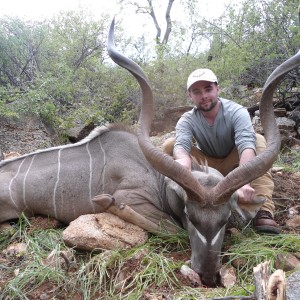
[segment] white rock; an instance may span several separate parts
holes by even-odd
[[[182,265],[180,270],[181,274],[189,280],[190,280],[193,285],[198,286],[202,286],[202,283],[200,277],[196,272],[186,265]]]
[[[83,215],[71,222],[69,226],[63,231],[63,239],[66,245],[84,250],[103,249],[111,250],[119,248],[129,248],[143,244],[148,240],[148,233],[144,230],[137,226],[123,220],[116,216],[109,213],[101,213],[95,214]]]

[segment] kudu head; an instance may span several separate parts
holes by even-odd
[[[280,149],[280,143],[279,132],[275,120],[272,101],[274,91],[286,73],[300,65],[300,52],[280,65],[269,77],[264,87],[260,105],[261,122],[267,142],[266,150],[250,161],[236,168],[225,177],[216,173],[206,172],[190,172],[152,144],[149,134],[153,116],[153,96],[149,81],[141,68],[132,61],[121,54],[115,49],[114,40],[114,20],[110,28],[108,42],[108,51],[111,58],[118,64],[132,73],[139,83],[142,90],[143,100],[139,120],[139,124],[137,133],[139,144],[146,158],[156,170],[173,181],[169,186],[176,195],[184,201],[187,227],[192,249],[192,268],[201,275],[201,278],[205,284],[212,286],[216,284],[216,279],[219,268],[219,256],[221,249],[226,225],[232,210],[236,207],[237,197],[235,191],[244,185],[261,176],[269,170],[275,160]]]

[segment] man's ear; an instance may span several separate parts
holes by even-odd
[[[254,196],[251,202],[249,203],[239,203],[238,199],[238,195],[236,191],[232,196],[230,202],[232,209],[232,210],[236,210],[242,218],[248,221],[254,218],[266,199],[262,196]]]
[[[192,99],[190,89],[188,90],[187,91],[187,96],[191,101]]]

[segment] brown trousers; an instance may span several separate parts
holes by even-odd
[[[239,165],[239,157],[238,152],[235,147],[228,156],[224,158],[216,158],[205,155],[203,152],[196,147],[192,147],[191,156],[199,163],[200,163],[206,160],[208,164],[208,166],[216,169],[225,176]],[[269,211],[273,216],[275,207],[272,200],[272,196],[274,188],[274,184],[270,170],[267,173],[251,182],[251,186],[255,191],[256,196],[263,196],[266,200],[262,206],[261,210]],[[173,157],[173,150],[175,142],[175,138],[168,138],[164,143],[162,147],[163,151],[169,155]],[[262,153],[266,146],[265,138],[261,135],[256,133],[256,154]]]

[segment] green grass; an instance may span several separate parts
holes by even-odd
[[[300,151],[296,149],[291,149],[287,147],[285,147],[280,153],[274,165],[279,167],[283,168],[283,171],[290,173],[299,172],[300,170]]]
[[[237,277],[238,275],[239,282],[246,283],[251,283],[253,276],[253,268],[259,264],[266,261],[270,261],[270,266],[272,271],[275,270],[274,266],[277,255],[283,253],[296,253],[300,251],[300,237],[296,234],[284,234],[276,235],[258,234],[251,230],[247,232],[238,234],[225,240],[225,244],[229,245],[229,248],[223,256],[226,257],[227,263],[230,264],[236,259],[243,260],[243,264],[238,270]]]
[[[223,260],[229,265],[236,259],[244,259],[244,264],[237,269],[237,283],[234,287],[227,290],[223,288],[210,289],[181,286],[177,276],[179,270],[184,261],[174,260],[171,254],[178,253],[190,253],[187,234],[183,231],[176,235],[170,235],[152,236],[145,245],[127,250],[117,249],[113,251],[107,251],[83,252],[72,250],[73,255],[68,262],[68,269],[62,262],[61,251],[68,250],[61,239],[62,229],[31,230],[30,221],[23,217],[6,238],[1,240],[0,246],[2,250],[12,243],[21,242],[27,244],[27,250],[25,254],[0,260],[0,275],[8,279],[5,285],[0,287],[4,299],[31,299],[38,288],[43,289],[43,285],[50,284],[52,288],[47,290],[52,299],[74,299],[75,295],[80,295],[81,299],[143,299],[146,294],[154,296],[172,295],[174,299],[184,299],[190,300],[239,295],[249,296],[253,291],[253,266],[270,259],[272,271],[274,268],[274,262],[278,253],[292,253],[300,251],[300,240],[298,235],[259,235],[248,228],[245,232],[230,236],[226,236],[224,246],[226,251],[223,255]],[[48,266],[45,262],[50,253],[54,253],[54,264]]]
[[[2,296],[11,299],[31,299],[33,292],[45,283],[51,283],[53,296],[63,294],[72,299],[74,294],[80,294],[83,299],[95,299],[100,296],[104,299],[138,299],[147,288],[151,293],[151,286],[156,289],[162,287],[167,290],[181,289],[175,273],[180,267],[180,263],[167,256],[170,251],[184,251],[184,246],[188,245],[187,237],[184,231],[176,235],[152,236],[145,245],[127,250],[102,251],[98,250],[92,253],[75,251],[75,260],[70,266],[69,270],[64,269],[60,262],[61,257],[59,253],[68,249],[61,240],[62,229],[31,230],[29,219],[22,217],[9,233],[2,233],[0,246],[2,251],[10,244],[23,243],[27,246],[26,252],[16,256],[8,257],[4,255],[6,259],[0,260],[0,275],[9,279],[1,289]],[[54,253],[55,265],[46,265],[46,260],[50,253]],[[128,273],[122,283],[122,276],[127,269]],[[131,266],[135,263],[134,268]]]

